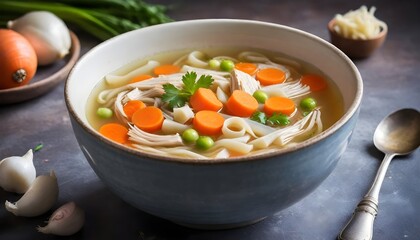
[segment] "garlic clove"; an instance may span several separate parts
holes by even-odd
[[[5,206],[7,211],[12,212],[14,215],[19,216],[31,217],[40,215],[48,211],[55,203],[58,197],[58,186],[57,179],[53,171],[48,175],[38,176],[30,187],[26,192],[16,203],[12,203],[8,201],[5,202]]]
[[[83,227],[85,219],[85,215],[84,211],[80,208],[73,202],[70,202],[65,204],[56,210],[50,217],[46,226],[37,228],[38,231],[45,234],[52,234],[62,236],[68,236],[73,234],[79,231]]]
[[[9,21],[7,24],[8,28],[18,32],[24,36],[31,44],[34,48],[38,58],[38,65],[47,65],[52,63],[57,60],[62,58],[68,54],[71,46],[71,42],[70,31],[62,20],[51,12],[43,11],[32,11],[13,21]]]
[[[11,192],[20,193],[25,193],[29,188],[34,181],[36,176],[36,171],[35,167],[33,163],[33,153],[31,148],[24,156],[14,156],[8,157],[0,161],[0,187],[7,191]]]

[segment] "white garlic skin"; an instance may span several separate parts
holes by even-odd
[[[67,236],[72,235],[79,231],[83,227],[85,220],[85,215],[84,211],[80,208],[73,202],[68,202],[56,210],[50,217],[46,226],[37,228],[38,231],[45,234],[52,234],[62,236]]]
[[[0,187],[7,191],[22,194],[26,192],[34,181],[36,176],[36,171],[35,167],[33,163],[33,153],[31,148],[24,156],[14,156],[8,157],[0,161]]]
[[[30,187],[26,192],[16,203],[12,203],[6,200],[5,204],[6,210],[12,213],[17,216],[31,217],[38,216],[46,212],[51,209],[57,200],[59,191],[58,186],[57,179],[53,171],[48,175],[38,176]]]
[[[9,21],[7,24],[8,28],[20,33],[22,35],[29,41],[35,50],[38,60],[38,65],[48,65],[62,58],[68,54],[71,46],[71,41],[70,32],[63,20],[50,12],[44,11],[32,11],[13,21]]]

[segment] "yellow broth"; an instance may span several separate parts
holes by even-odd
[[[216,56],[225,56],[236,57],[240,52],[247,51],[252,51],[262,53],[275,63],[277,57],[294,61],[300,64],[299,70],[285,64],[291,71],[291,78],[295,79],[304,74],[316,74],[322,76],[327,82],[327,89],[317,92],[310,92],[309,94],[293,99],[298,109],[300,100],[309,96],[317,100],[317,104],[320,108],[322,124],[324,131],[336,122],[343,114],[344,110],[342,97],[335,83],[318,69],[310,64],[280,53],[275,53],[264,50],[256,49],[234,49],[208,48],[200,51],[207,55],[207,59],[211,59]],[[120,122],[114,115],[108,119],[99,118],[96,112],[98,108],[104,106],[97,102],[98,94],[104,90],[111,88],[103,78],[97,85],[89,97],[86,114],[89,122],[97,131],[103,124],[113,122]],[[171,64],[182,56],[188,54],[192,50],[182,50],[157,54],[125,65],[113,72],[113,74],[122,75],[126,74],[151,60],[155,60],[163,64]],[[231,156],[236,156],[241,155],[236,152],[231,150]],[[271,146],[266,149],[278,148],[275,146]],[[154,75],[152,70],[146,74]],[[264,150],[258,150],[258,152],[264,152]],[[120,87],[114,85],[112,88]],[[112,109],[114,106],[107,106]],[[298,141],[308,139],[304,138]],[[193,147],[190,150],[195,151]],[[298,136],[294,141],[299,138]]]

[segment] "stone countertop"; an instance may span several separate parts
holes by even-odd
[[[51,212],[32,218],[16,217],[0,207],[0,240],[25,239],[126,239],[149,240],[183,239],[196,240],[218,239],[267,240],[333,240],[348,220],[357,204],[369,188],[384,155],[374,148],[372,141],[373,132],[382,118],[400,108],[420,108],[420,56],[419,45],[420,1],[380,1],[369,1],[368,6],[377,6],[376,16],[388,23],[389,31],[385,44],[374,55],[367,59],[354,61],[364,79],[364,94],[359,119],[348,147],[333,173],[311,194],[296,204],[256,224],[241,228],[219,231],[202,231],[185,228],[142,212],[125,203],[108,190],[93,172],[84,157],[73,134],[63,96],[64,82],[43,96],[23,103],[0,106],[0,159],[14,155],[22,155],[40,142],[45,146],[33,156],[38,176],[54,170],[58,177],[60,192],[58,201],[54,209],[69,201],[76,201],[86,212],[86,223],[81,231],[70,237],[57,237],[40,234],[35,230],[36,226],[44,224]],[[191,1],[181,0],[176,3],[168,14],[176,20],[204,18],[234,18],[259,20],[283,24],[309,32],[328,40],[327,23],[337,13],[343,13],[360,7],[365,1],[335,1],[331,0],[309,1],[277,1],[273,0],[245,1]],[[420,239],[420,156],[418,151],[408,156],[395,159],[391,164],[382,187],[379,199],[379,213],[374,224],[374,240]],[[81,41],[83,54],[99,42],[83,32],[75,30]],[[0,201],[15,201],[21,196],[0,190]],[[167,4],[175,1],[161,0],[152,2]]]

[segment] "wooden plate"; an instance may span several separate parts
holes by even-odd
[[[80,54],[80,43],[78,37],[72,32],[70,32],[71,37],[72,45],[70,52],[66,57],[50,65],[46,66],[38,66],[36,74],[29,84],[15,88],[5,89],[0,90],[0,105],[15,103],[25,101],[42,95],[53,89],[54,87],[66,78],[69,72],[78,59]]]

